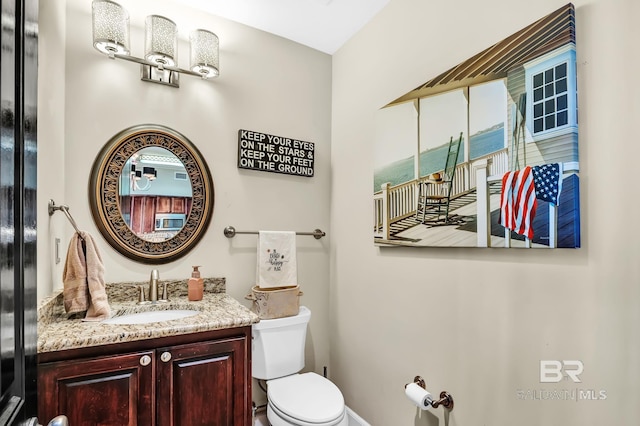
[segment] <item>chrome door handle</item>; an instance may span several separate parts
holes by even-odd
[[[57,416],[48,423],[48,426],[68,426],[68,419],[67,417],[63,415],[58,415],[60,416]]]
[[[142,366],[146,366],[150,364],[151,362],[151,358],[149,355],[145,355],[140,358],[140,363]]]

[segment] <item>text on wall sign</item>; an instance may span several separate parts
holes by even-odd
[[[253,131],[240,129],[238,133],[238,168],[248,169],[310,177],[314,176],[314,143],[285,137],[266,134]]]

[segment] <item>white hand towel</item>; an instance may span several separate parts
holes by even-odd
[[[293,231],[259,231],[258,241],[257,262],[257,285],[261,288],[288,287],[297,285],[296,235]]]

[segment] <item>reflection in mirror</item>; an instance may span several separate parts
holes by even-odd
[[[133,233],[144,240],[152,242],[162,242],[173,238],[183,227],[189,214],[192,203],[192,190],[187,171],[181,161],[172,153],[164,148],[156,147],[147,147],[133,154],[127,161],[120,176],[119,191],[119,203],[122,217]]]
[[[145,124],[124,129],[112,137],[104,146],[94,161],[89,186],[89,199],[93,218],[102,235],[114,249],[133,260],[154,264],[167,263],[187,254],[203,236],[210,222],[215,200],[213,182],[206,162],[196,147],[182,134],[165,126]]]

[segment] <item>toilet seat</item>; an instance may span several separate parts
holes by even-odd
[[[294,425],[309,426],[329,426],[340,425],[345,418],[345,408],[343,396],[337,386],[327,379],[315,373],[304,373],[267,381],[269,407],[277,416]]]
[[[286,414],[281,412],[270,403],[267,406],[267,418],[271,426],[348,426],[349,420],[346,411],[337,419],[328,423],[313,423],[305,422],[299,419],[292,418]]]

